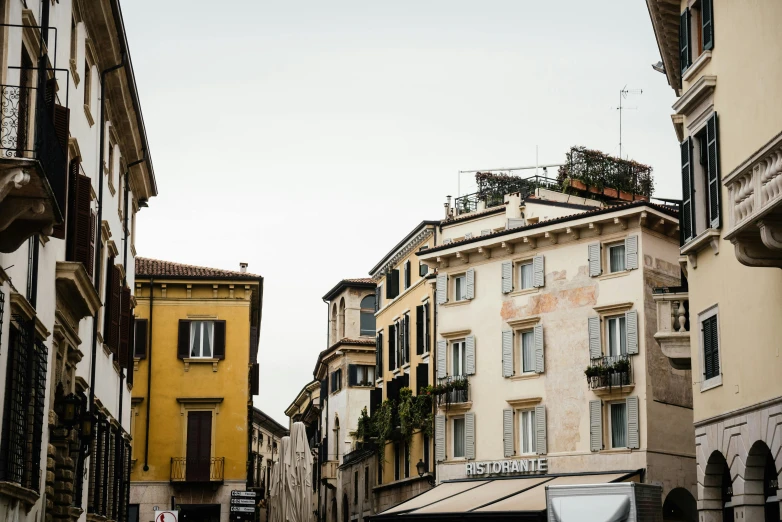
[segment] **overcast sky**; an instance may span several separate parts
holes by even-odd
[[[619,138],[618,99],[621,87],[643,89],[643,94],[627,98],[624,122],[624,155],[654,167],[657,196],[679,197],[677,144],[670,117],[674,95],[664,76],[650,67],[660,59],[644,0],[622,0],[535,2],[520,0],[269,1],[265,0],[191,1],[127,0],[122,5],[160,194],[139,214],[136,247],[140,256],[236,270],[242,260],[265,278],[260,354],[261,386],[256,405],[286,426],[284,411],[311,377],[317,355],[326,345],[326,307],[321,298],[340,278],[363,277],[417,222],[441,218],[445,195],[457,195],[458,170],[534,165],[538,146],[540,164],[561,162],[569,146],[583,145],[617,155]],[[475,184],[467,174],[460,180],[463,194]]]

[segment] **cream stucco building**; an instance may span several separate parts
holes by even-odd
[[[443,388],[435,421],[435,454],[438,481],[497,476],[554,475],[596,472],[661,485],[670,514],[694,510],[695,464],[690,371],[671,368],[654,338],[658,315],[651,288],[678,285],[680,279],[678,219],[675,209],[642,201],[609,207],[542,189],[528,195],[506,195],[504,205],[474,212],[484,219],[443,221],[439,245],[416,254],[436,272],[436,382]]]
[[[657,337],[674,366],[692,369],[692,377],[700,521],[705,522],[733,520],[779,520],[780,420],[782,412],[782,363],[778,349],[782,331],[779,312],[782,307],[782,250],[779,216],[782,209],[782,167],[782,108],[777,91],[782,77],[782,45],[776,30],[782,15],[782,3],[771,1],[735,2],[724,0],[646,0],[667,79],[677,96],[671,116],[681,154],[683,198],[681,264],[687,275],[687,287],[662,290],[658,300],[663,313]]]

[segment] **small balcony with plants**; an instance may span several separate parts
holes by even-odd
[[[574,146],[566,155],[566,163],[559,168],[557,181],[562,186],[563,191],[587,197],[628,202],[639,200],[648,200],[653,195],[654,185],[652,167],[631,160],[614,157],[600,151]]]
[[[591,360],[590,364],[584,372],[588,383],[589,389],[599,396],[618,394],[627,394],[631,392],[634,387],[631,360],[627,354],[612,356],[605,356]]]
[[[662,353],[666,356],[673,368],[683,370],[691,369],[690,330],[688,289],[686,286],[657,288],[653,289],[653,296],[657,309],[657,329],[654,336],[661,348]]]
[[[438,384],[426,387],[422,391],[436,399],[438,407],[445,410],[469,410],[472,405],[469,383],[467,376],[463,375],[456,375],[446,377],[438,380]]]

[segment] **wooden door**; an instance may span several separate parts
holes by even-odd
[[[186,471],[186,480],[189,482],[207,482],[210,480],[212,411],[190,411],[188,415],[187,438]]]

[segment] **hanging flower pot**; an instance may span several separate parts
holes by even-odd
[[[613,198],[618,198],[618,190],[613,188],[604,187],[603,190],[603,195]]]

